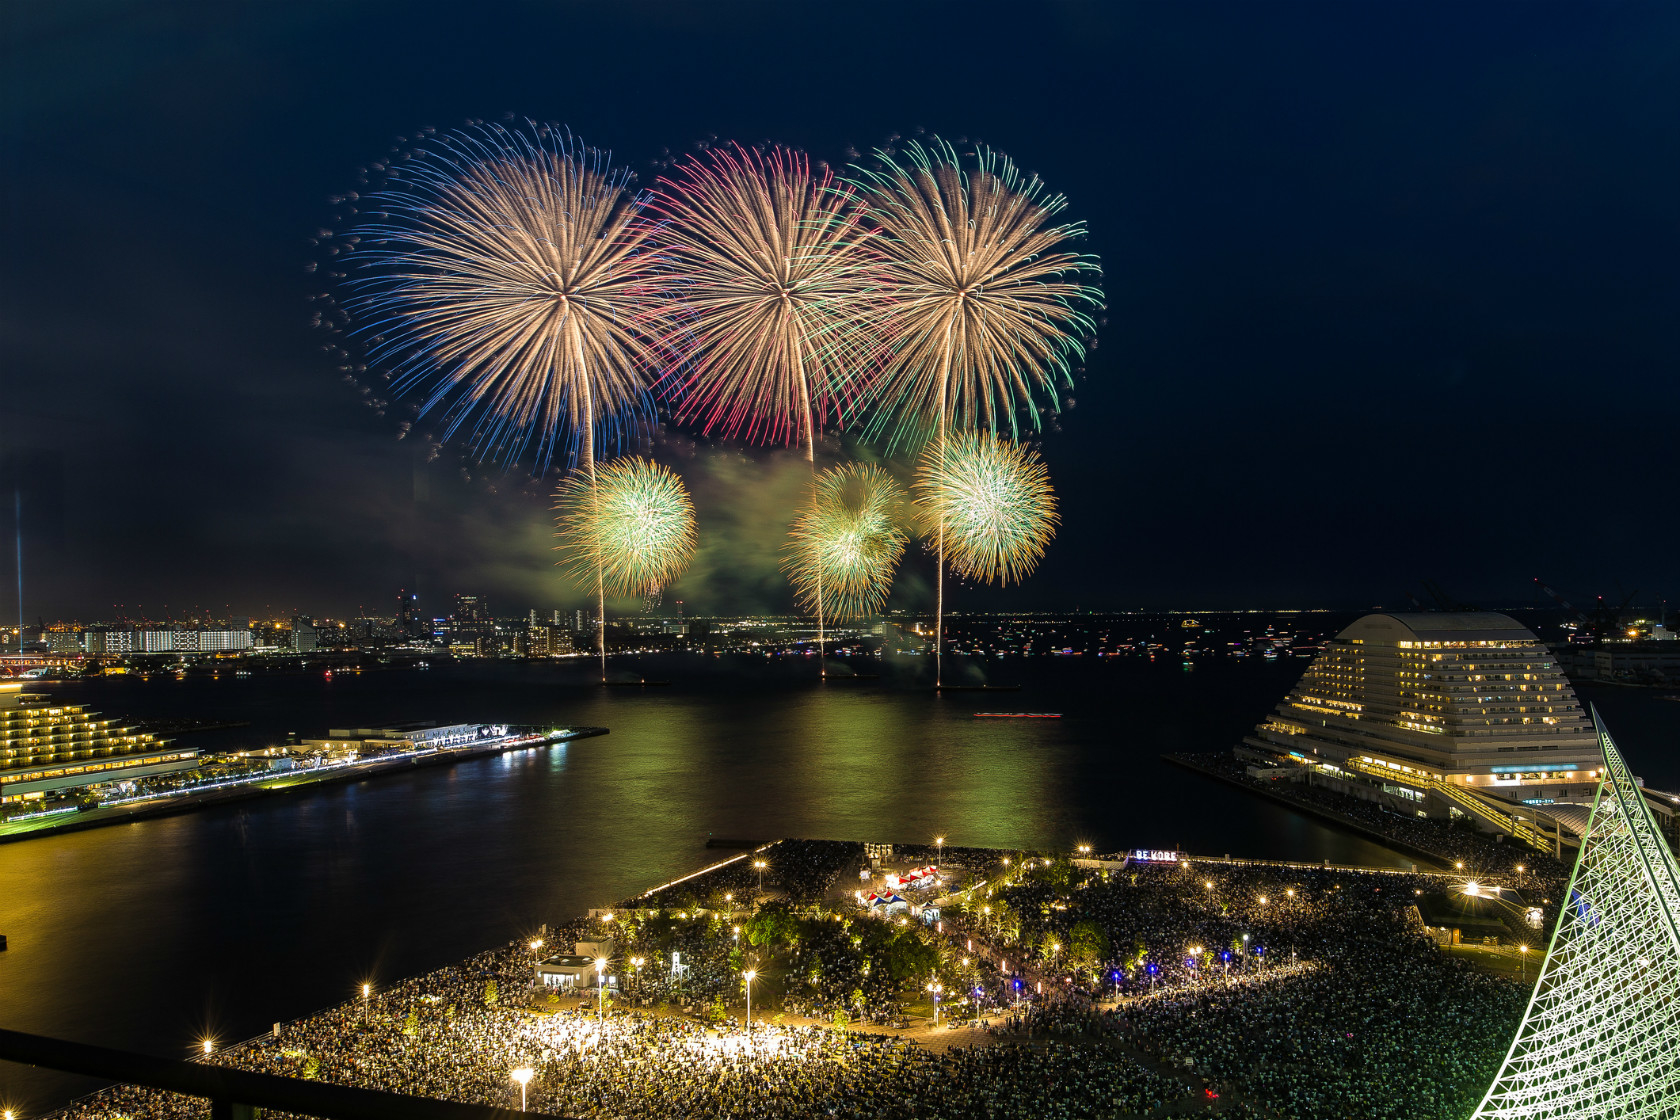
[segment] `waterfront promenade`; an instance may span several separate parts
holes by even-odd
[[[0,822],[0,844],[189,812],[208,807],[297,792],[305,788],[355,781],[440,766],[608,734],[607,727],[581,727],[515,734],[466,746],[394,753],[372,758],[267,773],[107,802],[95,806],[13,817]]]

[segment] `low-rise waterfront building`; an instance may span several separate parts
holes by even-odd
[[[328,737],[323,739],[303,739],[300,749],[305,753],[331,759],[345,760],[397,753],[461,748],[481,741],[503,737],[510,732],[507,724],[467,724],[439,725],[429,722],[412,722],[375,727],[330,729]]]

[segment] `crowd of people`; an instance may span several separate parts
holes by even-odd
[[[615,937],[620,986],[610,999],[565,999],[535,984],[539,946],[524,941],[376,992],[207,1059],[261,1072],[499,1106],[519,1104],[514,1069],[530,1068],[530,1110],[599,1120],[703,1115],[754,1120],[800,1117],[1048,1120],[1217,1114],[1247,1120],[1448,1120],[1469,1115],[1519,1021],[1525,993],[1518,983],[1476,972],[1437,951],[1412,909],[1418,892],[1442,885],[1431,877],[1201,862],[1094,870],[1061,858],[964,852],[958,859],[991,876],[939,922],[871,916],[846,906],[838,875],[862,864],[860,846],[784,842],[767,851],[763,870],[744,859],[679,885],[682,891],[550,931],[550,944]],[[943,1049],[894,1033],[832,1028],[901,1021],[929,977],[947,983],[945,1010],[984,1028]],[[77,1103],[62,1120],[171,1120],[204,1115],[204,1103],[152,1090],[120,1086]],[[776,973],[761,980],[750,1028],[741,1022],[742,968],[756,962]],[[1071,960],[1080,930],[1101,959]],[[649,967],[627,977],[624,960],[645,950]],[[717,895],[724,905],[685,911]]]
[[[1148,1114],[1188,1095],[1189,1089],[1110,1048],[1093,1053],[1062,1044],[957,1050],[943,1056],[903,1037],[766,1023],[707,1025],[689,1018],[621,1011],[602,1019],[583,1007],[547,1015],[508,1005],[494,993],[518,989],[528,954],[516,944],[341,1006],[209,1059],[243,1069],[401,1093],[509,1107],[521,1101],[513,1070],[531,1069],[525,1103],[532,1112],[604,1120],[710,1116],[760,1120],[822,1116],[853,1120],[956,1120],[973,1116],[1007,1120]],[[206,1102],[146,1088],[119,1086],[78,1102],[61,1120],[185,1120],[205,1116]]]
[[[1424,932],[1413,905],[1418,893],[1442,888],[1440,877],[1208,863],[1132,867],[1114,874],[1058,875],[1054,861],[1041,860],[993,893],[1022,926],[1014,951],[1028,954],[1028,967],[1058,979],[1059,1000],[1036,1003],[1028,1022],[1054,1035],[1089,1034],[1094,1019],[1164,1066],[1196,1074],[1227,1096],[1235,1094],[1256,1116],[1311,1120],[1359,1117],[1425,1120],[1468,1115],[1491,1079],[1521,1017],[1526,994],[1521,984],[1478,972],[1440,951]],[[1102,971],[1075,971],[1049,947],[1069,945],[1071,928],[1088,920],[1100,925],[1115,953]]]

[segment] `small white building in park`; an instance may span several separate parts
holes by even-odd
[[[551,956],[536,965],[537,977],[546,988],[593,988],[597,986],[597,960],[604,959],[611,963],[614,942],[610,940],[591,942],[574,942],[574,953]],[[617,979],[609,964],[605,982],[608,988],[617,988]]]
[[[597,984],[596,958],[571,954],[553,956],[542,961],[536,967],[537,977],[546,988],[577,989],[594,988]],[[604,979],[609,990],[617,987],[617,976],[609,972]]]

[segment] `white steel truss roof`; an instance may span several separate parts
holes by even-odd
[[[1636,783],[1595,711],[1605,768],[1549,951],[1522,1023],[1498,1075],[1475,1115],[1476,1120],[1668,1120],[1680,1117],[1680,870]]]

